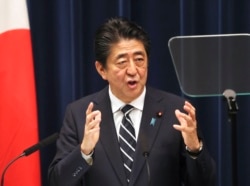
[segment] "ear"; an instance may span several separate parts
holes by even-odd
[[[96,61],[95,64],[96,69],[100,76],[105,80],[106,80],[106,70],[103,66],[99,61]]]

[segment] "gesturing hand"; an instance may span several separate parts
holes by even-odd
[[[83,153],[87,155],[91,153],[95,147],[95,146],[99,139],[100,133],[100,132],[101,112],[98,110],[92,111],[94,104],[91,102],[88,106],[87,110],[86,111],[86,118],[84,130],[84,136],[81,145],[81,150]]]
[[[180,112],[178,109],[174,111],[177,118],[181,125],[175,124],[172,126],[177,130],[181,132],[184,140],[185,145],[188,146],[189,149],[195,151],[198,149],[199,149],[200,145],[197,133],[197,123],[196,119],[195,108],[187,101],[186,100],[183,108],[187,113],[188,114]]]

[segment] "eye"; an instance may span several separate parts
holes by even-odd
[[[120,60],[122,61],[118,61],[117,64],[120,65],[127,63],[126,62],[126,60]]]
[[[143,57],[136,57],[135,60],[136,65],[138,66],[142,66],[143,65],[145,60],[144,59]]]
[[[127,64],[127,61],[125,60],[119,60],[121,61],[117,61],[116,65],[120,68],[125,68]]]
[[[137,62],[141,62],[145,59],[141,58],[136,58],[135,61]]]

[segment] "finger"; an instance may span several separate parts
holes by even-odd
[[[92,111],[94,105],[93,102],[90,102],[88,106],[86,111],[86,115],[90,114]]]
[[[90,102],[87,108],[86,113],[86,125],[88,125],[91,121],[93,118],[92,114],[92,110],[94,106],[93,102]]]
[[[195,108],[189,101],[185,101],[185,104],[183,105],[189,106],[187,107],[191,107],[190,108],[195,110]]]
[[[92,126],[91,128],[90,126],[86,132],[89,134],[93,133],[100,130],[100,123],[93,123],[91,124]]]
[[[99,131],[100,127],[100,122],[96,121],[98,120],[94,120],[90,123],[89,127],[89,131],[94,131],[92,130],[98,129]]]
[[[87,129],[91,129],[95,127],[97,126],[95,125],[99,125],[101,121],[101,112],[98,110],[92,112],[86,117],[89,119],[86,119],[90,122],[87,123]]]
[[[188,102],[186,101],[183,107],[185,111],[190,112],[191,110],[195,110],[193,106]]]
[[[94,110],[96,111],[92,111],[89,115],[89,119],[90,118],[92,119],[90,120],[97,121],[101,120],[101,112],[98,110]]]
[[[175,112],[175,114],[180,123],[183,124],[185,122],[189,122],[191,120],[190,116],[189,116],[186,114],[181,112],[177,109]]]
[[[172,126],[177,130],[181,132],[185,131],[184,130],[184,129],[181,125],[175,124]]]
[[[94,120],[102,121],[101,120],[101,112],[99,110],[95,110],[97,111],[94,111]]]
[[[184,109],[193,120],[195,120],[196,116],[195,112],[196,112],[195,106],[194,108],[188,101],[186,101],[184,107]]]
[[[195,120],[196,117],[195,110],[185,105],[184,108],[184,109],[187,113],[187,115],[191,117],[193,121],[194,120]]]

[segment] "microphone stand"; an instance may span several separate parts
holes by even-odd
[[[237,162],[237,118],[236,116],[239,109],[236,100],[236,94],[233,90],[229,89],[226,89],[223,94],[226,99],[227,99],[228,107],[229,121],[231,124],[231,135],[232,145],[231,149],[232,159],[232,185],[234,186],[238,186],[238,181]]]
[[[7,170],[15,161],[22,157],[27,156],[28,156],[33,153],[36,152],[36,151],[41,149],[41,148],[46,146],[50,144],[55,141],[58,138],[59,134],[57,133],[55,133],[50,136],[44,139],[38,143],[24,150],[20,155],[16,157],[8,163],[6,167],[5,167],[1,176],[1,184],[0,186],[4,186],[4,177]]]
[[[10,161],[4,169],[1,177],[1,185],[0,186],[4,186],[4,177],[7,170],[14,162],[20,158],[25,156],[25,153],[23,153],[21,154],[13,159],[14,160]]]

